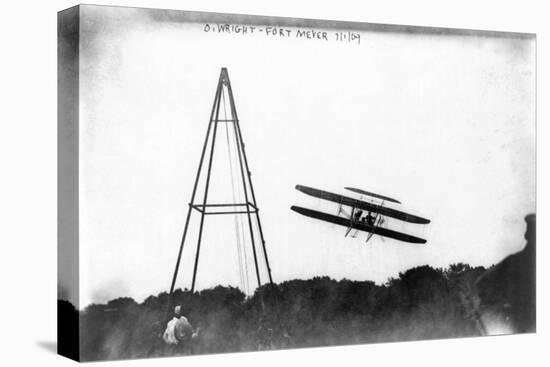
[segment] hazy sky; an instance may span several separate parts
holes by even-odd
[[[228,67],[242,128],[275,282],[324,275],[334,277],[382,282],[411,267],[426,264],[438,267],[460,262],[486,266],[523,247],[524,215],[535,211],[535,39],[482,36],[362,31],[360,44],[334,41],[334,29],[329,30],[329,41],[265,35],[265,31],[247,35],[204,32],[204,23],[183,23],[174,12],[154,12],[142,9],[95,7],[82,7],[80,66],[80,306],[128,295],[139,301],[149,295],[168,290],[171,279],[214,94],[221,67]],[[433,220],[427,227],[389,221],[389,227],[428,239],[427,245],[412,245],[375,237],[366,245],[364,234],[355,239],[344,238],[345,228],[317,221],[290,211],[291,204],[334,213],[335,206],[306,196],[293,188],[297,183],[344,194],[343,186],[354,186],[399,199],[404,210]],[[227,216],[207,216],[196,288],[240,283],[233,217]],[[213,170],[211,200],[230,201],[225,129],[221,125]],[[194,215],[177,286],[189,288],[199,216]]]

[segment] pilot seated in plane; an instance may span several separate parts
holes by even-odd
[[[373,226],[375,222],[376,217],[369,211],[367,215],[362,218],[362,221],[369,225]]]

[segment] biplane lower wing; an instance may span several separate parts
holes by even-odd
[[[291,210],[303,215],[313,218],[325,221],[347,227],[351,227],[361,231],[370,232],[382,236],[405,242],[422,244],[427,242],[426,240],[421,238],[380,227],[373,226],[366,223],[356,222],[350,224],[350,219],[345,218],[321,212],[297,206],[292,206]]]
[[[430,220],[393,209],[391,208],[380,206],[363,201],[354,199],[343,195],[336,194],[321,190],[297,184],[296,189],[308,195],[344,205],[349,206],[379,214],[412,223],[421,224],[426,224],[430,223]]]

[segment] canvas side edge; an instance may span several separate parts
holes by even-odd
[[[57,318],[57,353],[73,360],[80,360],[79,313],[79,238],[78,234],[79,226],[78,203],[79,179],[79,78],[79,6],[58,12],[58,37],[57,62],[58,98],[57,102],[58,124],[57,130],[58,136],[57,151],[58,177],[58,242],[57,269],[58,275]]]

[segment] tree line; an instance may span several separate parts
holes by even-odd
[[[307,347],[471,336],[480,335],[473,306],[475,280],[486,270],[482,267],[474,267],[464,264],[456,264],[444,269],[421,266],[408,270],[380,285],[367,281],[335,280],[328,277],[317,277],[307,280],[292,280],[258,288],[250,298],[237,288],[219,286],[191,294],[188,290],[177,289],[173,295],[173,305],[180,304],[183,308],[183,313],[195,328],[200,328],[199,339],[193,342],[192,348],[177,350],[166,348],[160,336],[164,330],[170,296],[165,292],[149,297],[139,304],[131,298],[117,298],[105,304],[92,304],[79,313],[80,335],[80,355],[82,360],[122,359],[164,356],[179,353],[218,353],[287,348]]]

